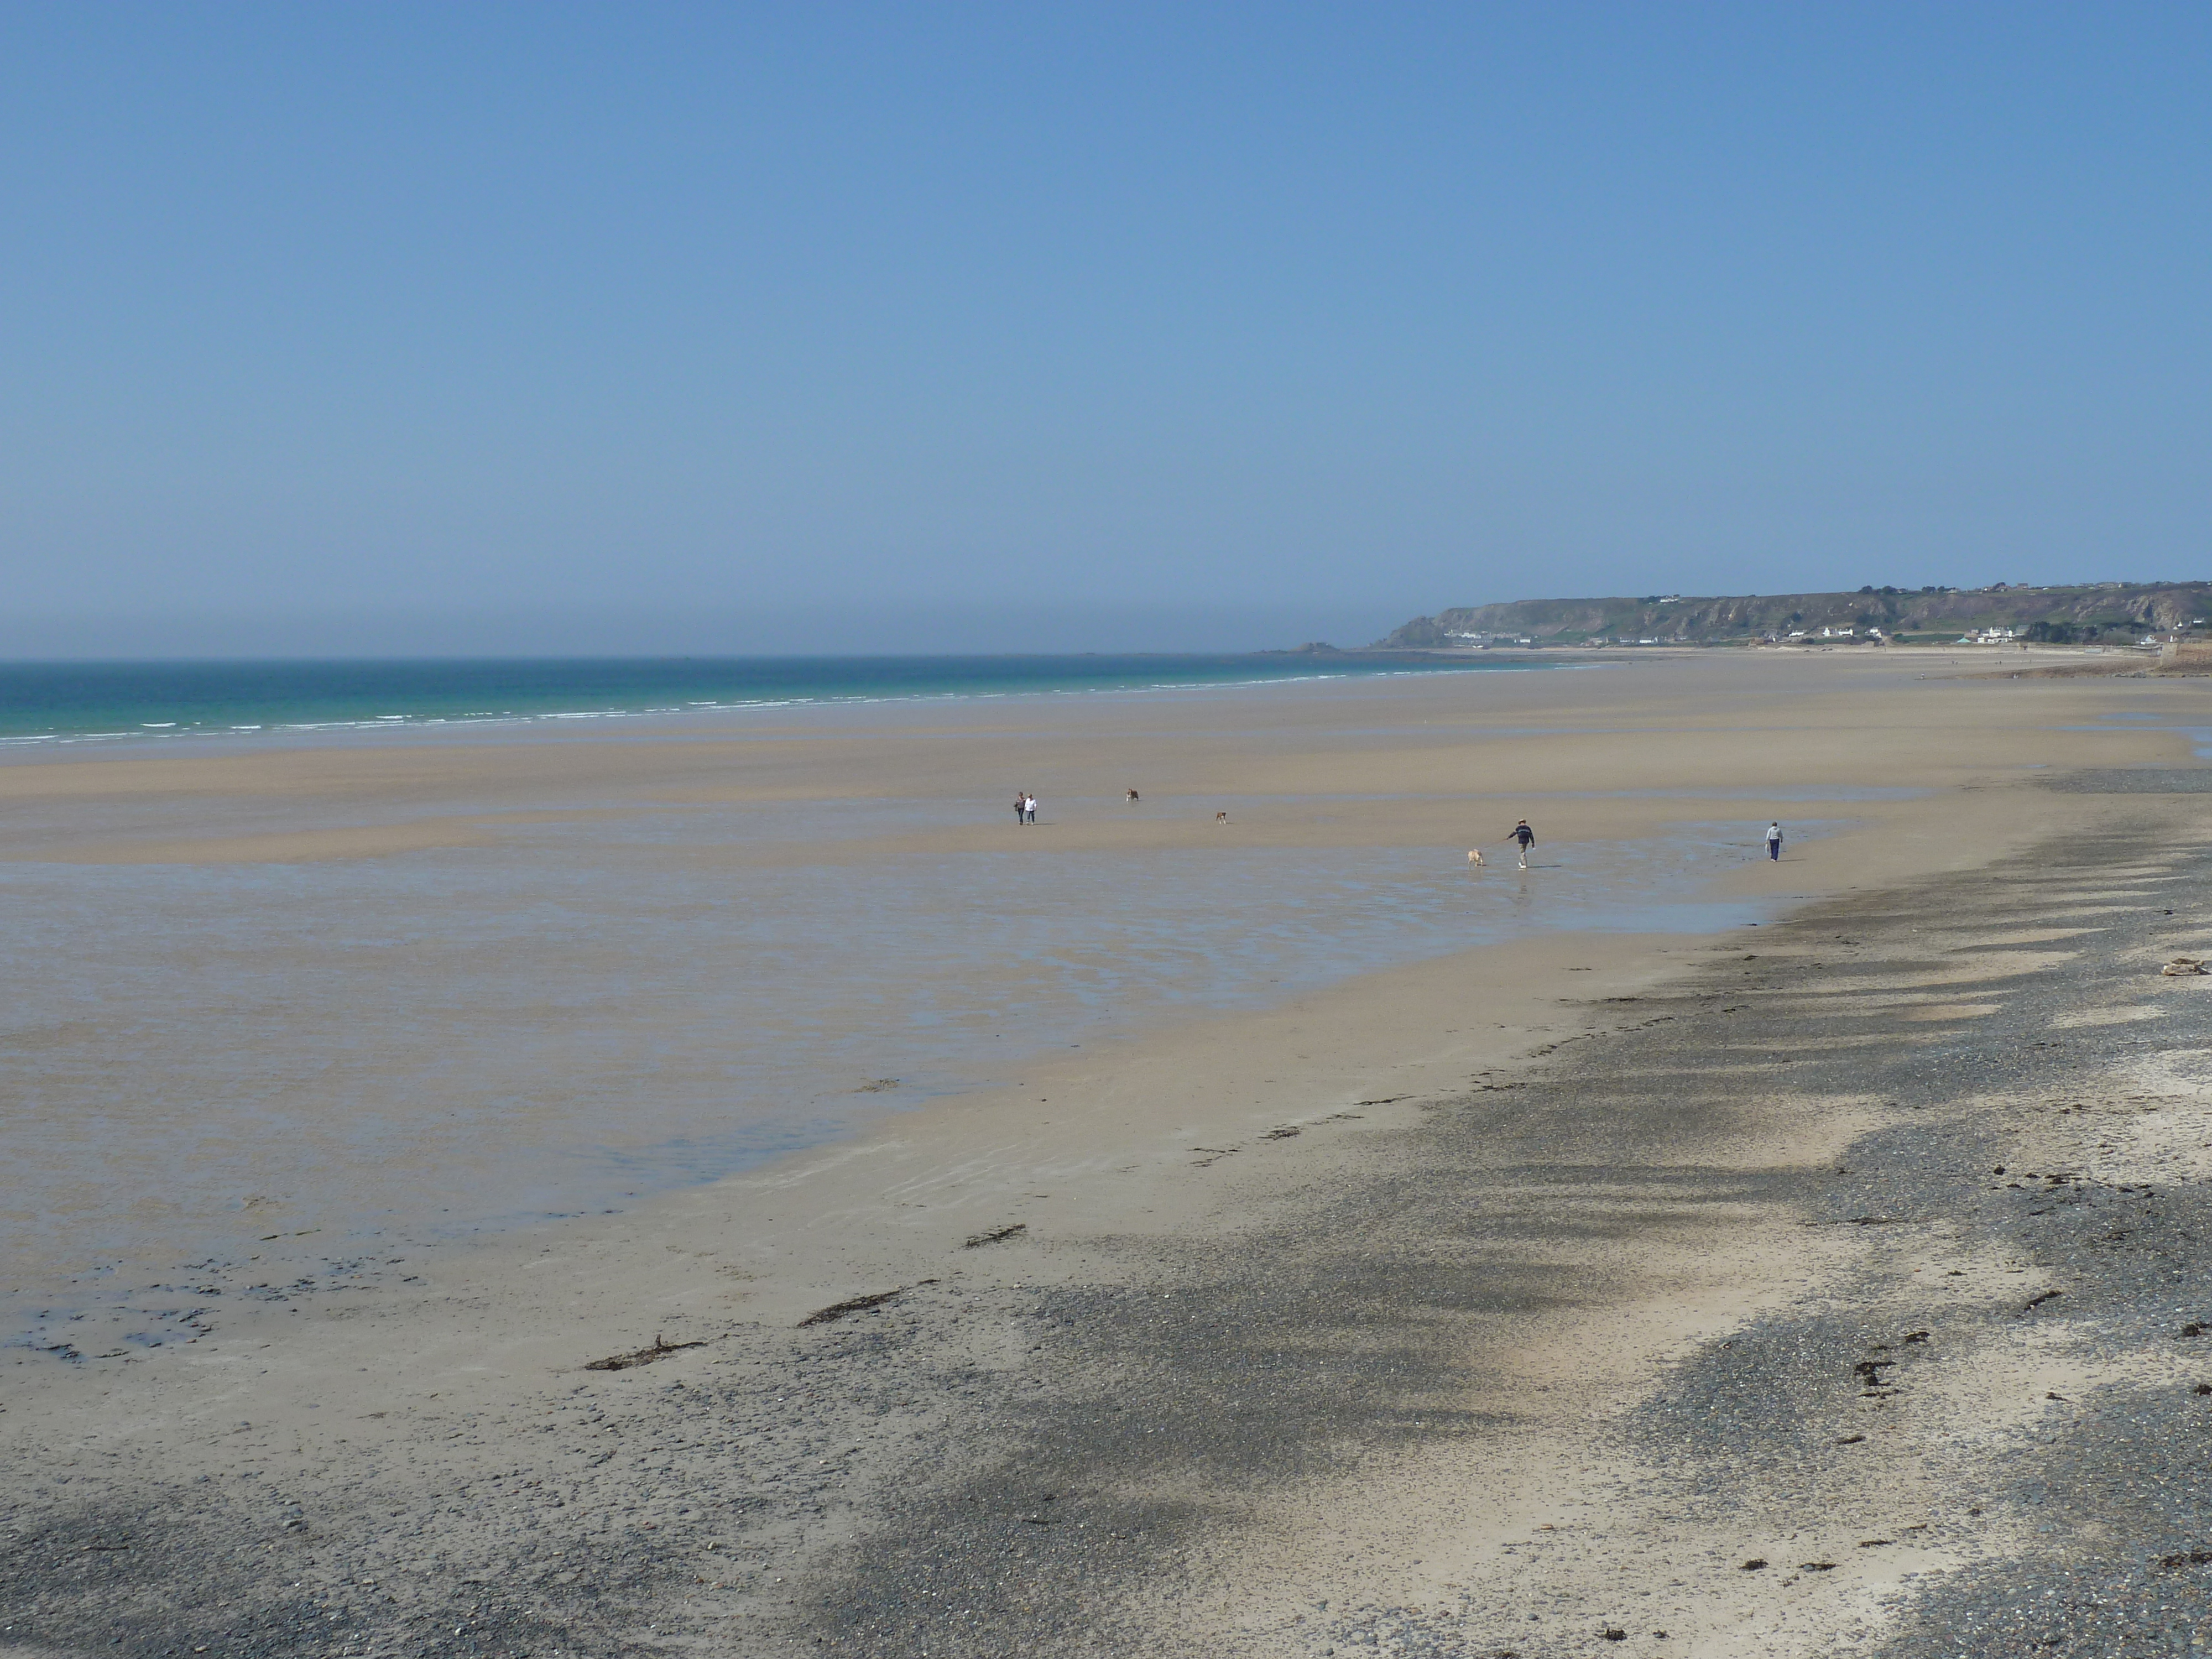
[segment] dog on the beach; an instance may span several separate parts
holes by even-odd
[[[1469,850],[1468,854],[1468,863],[1475,866],[1481,867],[1486,864],[1481,851],[1478,848]]]
[[[1228,811],[1218,811],[1216,815],[1214,822],[1218,824],[1225,824],[1230,822]]]
[[[1130,788],[1126,791],[1126,801],[1133,805],[1139,801],[1139,793],[1135,788]]]

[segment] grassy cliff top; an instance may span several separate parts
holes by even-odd
[[[1865,587],[1857,592],[1712,597],[1662,596],[1534,599],[1449,609],[1409,622],[1376,644],[1383,647],[1432,648],[1475,643],[1471,635],[1526,638],[1539,643],[1577,643],[1596,639],[1661,640],[1671,642],[1746,641],[1829,628],[1879,629],[1887,635],[1958,633],[1986,627],[2037,628],[2044,637],[2123,642],[2150,629],[2172,629],[2212,620],[2212,581],[2033,587],[2002,585],[1984,589]]]

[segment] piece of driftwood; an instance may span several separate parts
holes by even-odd
[[[649,1364],[674,1352],[706,1345],[702,1340],[668,1345],[662,1335],[657,1334],[654,1342],[651,1346],[625,1354],[611,1356],[588,1363],[582,1369],[613,1371]]]
[[[799,1327],[810,1327],[835,1322],[849,1315],[878,1306],[902,1295],[908,1287],[902,1286],[889,1291],[851,1297],[817,1310],[799,1322]]]

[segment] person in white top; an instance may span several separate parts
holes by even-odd
[[[1765,842],[1770,861],[1778,861],[1779,851],[1783,840],[1783,833],[1778,822],[1772,822],[1765,833]]]
[[[1035,796],[1028,796],[1025,799],[1024,805],[1026,822],[1032,826],[1036,823],[1038,803]]]

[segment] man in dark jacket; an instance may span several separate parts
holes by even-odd
[[[1523,819],[1519,821],[1511,834],[1511,839],[1519,844],[1519,868],[1525,870],[1528,866],[1528,854],[1535,841],[1534,835],[1527,820]]]

